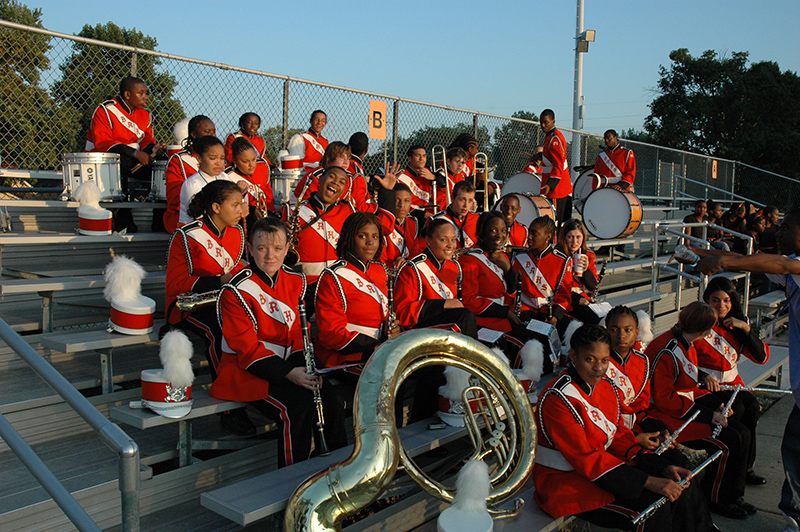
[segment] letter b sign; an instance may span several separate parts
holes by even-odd
[[[369,137],[373,139],[386,140],[386,122],[387,106],[386,102],[377,100],[371,100],[369,108]]]

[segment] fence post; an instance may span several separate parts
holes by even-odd
[[[478,115],[474,113],[473,118],[473,135],[477,140],[478,136]]]
[[[731,193],[733,196],[735,189],[735,185],[736,165],[736,161],[734,161],[732,166],[733,166],[731,178]]]
[[[399,105],[399,100],[395,100],[393,106],[393,158],[394,162],[398,162],[398,127]]]
[[[286,149],[288,142],[288,133],[289,99],[289,80],[285,80],[283,85],[283,107],[282,130],[282,147]]]
[[[137,63],[137,54],[134,50],[131,55],[131,76],[133,77],[137,77],[137,72],[138,68]]]

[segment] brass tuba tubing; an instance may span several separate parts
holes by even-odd
[[[493,488],[487,500],[488,505],[495,506],[509,499],[521,488],[532,472],[535,457],[536,441],[535,417],[526,393],[511,368],[483,344],[448,330],[410,330],[387,341],[376,350],[364,368],[357,387],[353,413],[355,438],[354,448],[349,458],[306,480],[294,491],[287,504],[283,529],[288,532],[337,531],[342,519],[373,502],[393,477],[401,460],[407,474],[428,493],[447,502],[453,502],[454,490],[443,487],[424,476],[402,447],[395,424],[394,405],[396,394],[403,380],[414,370],[433,365],[451,365],[464,369],[485,383],[492,392],[501,391],[508,397],[507,422],[518,424],[514,453],[516,458],[499,484]]]

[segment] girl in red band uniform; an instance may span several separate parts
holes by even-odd
[[[225,333],[218,378],[212,383],[210,394],[217,399],[249,402],[277,423],[280,431],[278,460],[281,467],[307,459],[310,453],[312,436],[318,438],[317,421],[313,392],[319,390],[323,398],[326,441],[332,450],[346,445],[344,426],[344,403],[334,390],[319,377],[307,373],[298,313],[298,302],[305,297],[305,276],[282,266],[288,249],[286,227],[275,218],[263,218],[254,224],[249,234],[248,251],[252,259],[251,269],[241,271],[222,288],[217,307],[220,325]]]
[[[312,171],[320,165],[320,161],[328,145],[328,140],[322,136],[322,132],[327,123],[327,115],[321,110],[316,110],[312,112],[310,119],[310,126],[307,132],[294,135],[289,141],[287,148],[291,155],[302,155],[304,168],[306,172]]]
[[[268,212],[275,212],[275,205],[273,191],[270,185],[270,170],[268,161],[258,157],[255,148],[248,139],[240,137],[231,144],[232,165],[225,171],[230,179],[238,184],[245,183],[247,188],[247,199],[250,209],[245,221],[247,227],[253,224],[257,218],[261,216],[257,208],[260,199],[265,202]]]
[[[570,316],[586,324],[598,324],[601,318],[588,306],[591,302],[591,295],[598,285],[598,274],[595,253],[587,248],[586,244],[587,236],[586,229],[581,221],[573,218],[564,223],[559,230],[558,247],[566,256],[573,258],[573,283],[572,287]],[[581,254],[581,264],[575,264],[574,259],[576,252]],[[580,268],[582,271],[581,275],[576,275],[575,270]]]
[[[232,147],[233,142],[239,138],[245,138],[253,145],[257,152],[259,158],[266,158],[265,151],[265,140],[257,134],[261,124],[261,120],[259,115],[253,112],[248,112],[240,116],[239,125],[240,129],[235,132],[228,135],[225,142],[225,156],[227,164],[231,164],[233,160]]]
[[[163,222],[167,231],[171,233],[177,228],[180,210],[180,194],[183,182],[199,171],[199,162],[195,155],[192,143],[194,139],[206,136],[216,136],[215,124],[207,117],[203,115],[196,115],[188,123],[189,136],[183,142],[183,150],[170,156],[165,174],[167,203],[167,208],[163,216]]]
[[[738,362],[742,355],[759,364],[764,364],[769,356],[768,347],[761,340],[757,332],[750,327],[742,311],[737,291],[728,278],[717,277],[710,279],[702,298],[717,311],[718,318],[709,335],[694,343],[697,353],[700,383],[726,403],[734,391],[719,390],[719,384],[744,385],[738,371]],[[739,391],[733,405],[733,418],[741,422],[750,430],[751,438],[747,459],[747,475],[746,480],[747,484],[760,485],[766,483],[766,479],[754,473],[753,467],[756,456],[756,427],[761,409],[757,400],[748,391]]]
[[[610,358],[610,337],[603,327],[583,325],[572,335],[568,368],[540,394],[538,406],[538,449],[533,475],[535,489],[534,495],[540,507],[554,517],[577,514],[581,518],[604,527],[632,529],[632,520],[648,506],[663,496],[670,500],[636,530],[661,531],[712,531],[713,524],[700,492],[692,483],[684,489],[676,482],[691,477],[688,469],[673,465],[663,457],[644,451],[631,431],[621,421],[621,402],[616,388],[606,376]]]
[[[219,351],[221,343],[221,334],[214,309],[210,306],[202,307],[190,313],[182,312],[174,308],[178,294],[191,293],[198,294],[217,290],[242,268],[241,260],[244,250],[244,232],[238,224],[242,216],[242,193],[236,184],[222,179],[210,183],[194,196],[189,206],[189,213],[198,219],[177,229],[171,238],[167,265],[166,287],[167,323],[191,331],[206,339],[209,348],[207,355],[214,376],[219,364]]]
[[[349,363],[366,362],[373,351],[382,341],[399,331],[396,322],[391,329],[387,328],[389,305],[387,292],[388,274],[386,267],[374,259],[380,255],[383,240],[381,226],[375,214],[363,212],[358,212],[349,216],[343,226],[337,248],[338,261],[322,272],[317,285],[315,306],[319,331],[317,341],[317,352],[324,365],[328,367]]]
[[[700,412],[697,418],[684,429],[677,441],[691,448],[705,450],[710,454],[722,449],[723,454],[706,472],[702,481],[702,486],[714,512],[730,517],[742,519],[755,512],[755,507],[743,500],[747,463],[747,454],[751,438],[750,431],[742,424],[724,413],[724,401],[707,390],[699,388],[696,350],[693,344],[707,336],[717,320],[716,312],[707,304],[695,301],[680,311],[677,325],[652,341],[645,350],[651,365],[651,407],[648,412],[651,416],[664,422],[670,431],[676,430],[696,411]],[[717,425],[723,426],[718,437],[713,439],[712,433]]]

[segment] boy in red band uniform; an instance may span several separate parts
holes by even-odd
[[[367,154],[369,143],[367,135],[362,132],[356,132],[350,138],[348,143],[351,153],[351,157],[349,165],[347,169],[351,177],[351,184],[349,188],[349,197],[352,198],[355,208],[359,211],[373,212],[375,210],[373,202],[368,189],[363,166],[363,157]]]
[[[339,167],[345,170],[350,166],[351,154],[349,146],[339,141],[334,141],[329,144],[326,149],[323,156],[319,162],[319,167],[308,171],[297,183],[290,196],[289,204],[294,205],[298,200],[303,201],[308,199],[316,193],[319,187],[320,178],[326,169],[333,167]],[[348,202],[350,193],[351,181],[350,174],[348,172],[348,179],[341,199]]]
[[[448,207],[448,198],[452,201],[455,185],[466,178],[465,163],[467,154],[461,147],[450,147],[445,154],[445,163],[444,168],[437,170],[436,175],[437,199],[437,210],[442,211]]]
[[[309,172],[318,168],[328,145],[328,140],[322,136],[322,132],[327,123],[327,115],[321,110],[316,110],[312,112],[310,119],[310,127],[308,131],[302,134],[296,134],[289,141],[287,148],[291,155],[302,155],[303,159],[304,171]]]
[[[427,154],[424,148],[419,145],[412,145],[406,152],[408,163],[402,174],[398,175],[398,180],[409,188],[412,193],[412,205],[415,210],[424,210],[432,201],[432,184],[436,176],[425,167],[427,160]]]
[[[557,220],[560,225],[572,217],[572,185],[568,163],[566,148],[567,144],[563,134],[555,126],[555,113],[550,109],[545,109],[540,115],[540,123],[542,130],[546,133],[542,155],[542,181],[541,194],[545,196],[552,201],[557,211]]]
[[[743,500],[747,463],[746,458],[751,436],[746,427],[722,411],[724,404],[720,398],[698,387],[697,355],[693,343],[705,337],[716,321],[716,312],[707,304],[696,301],[687,306],[679,312],[678,324],[655,339],[647,346],[645,353],[651,362],[651,406],[647,414],[664,422],[670,431],[677,429],[697,410],[701,413],[680,435],[677,441],[691,448],[707,450],[710,454],[722,449],[723,455],[705,474],[701,484],[714,512],[734,518],[742,519],[755,512],[756,508]],[[712,433],[717,425],[724,427],[716,438],[712,438]]]
[[[261,120],[259,115],[253,112],[248,112],[240,116],[239,125],[240,129],[228,135],[225,142],[225,155],[227,164],[232,164],[232,145],[235,140],[239,138],[247,139],[254,147],[257,153],[257,157],[266,159],[265,151],[266,147],[264,139],[257,134],[261,124]]]
[[[618,190],[633,190],[633,185],[636,173],[636,164],[633,152],[620,146],[618,136],[615,130],[611,129],[604,132],[604,140],[607,147],[597,157],[594,167],[594,172],[602,178],[599,187],[609,186]]]
[[[400,268],[408,259],[417,255],[424,249],[424,240],[422,236],[419,221],[414,217],[409,215],[412,208],[412,195],[410,189],[402,183],[397,183],[394,188],[395,196],[395,211],[392,217],[392,231],[387,231],[386,240],[381,259],[386,264],[392,268]]]
[[[432,219],[444,219],[452,223],[456,229],[459,248],[464,249],[473,246],[477,241],[477,223],[479,215],[468,210],[474,201],[475,197],[475,188],[471,182],[467,181],[459,181],[455,186],[453,192],[453,198],[452,202],[445,211],[440,212],[433,216]]]
[[[472,135],[468,133],[460,133],[453,141],[448,149],[448,150],[456,147],[463,149],[465,153],[465,159],[463,167],[461,171],[465,178],[471,178],[474,173],[475,156],[478,152],[479,146],[478,140]]]
[[[344,402],[321,377],[308,374],[302,350],[303,344],[297,309],[299,300],[305,297],[306,285],[304,275],[282,266],[288,249],[286,227],[275,218],[264,218],[255,223],[249,234],[248,251],[252,259],[251,269],[242,271],[221,289],[217,308],[220,326],[225,332],[218,378],[212,383],[210,394],[217,399],[249,402],[277,423],[280,431],[278,460],[280,468],[307,459],[310,453],[312,436],[318,437],[317,423],[313,392],[319,389],[323,400],[326,442],[332,450],[346,445],[343,414]]]
[[[587,521],[606,527],[632,529],[632,519],[663,495],[670,500],[636,530],[659,531],[688,531],[709,532],[715,529],[701,495],[693,484],[684,489],[676,482],[691,477],[690,470],[670,464],[665,458],[643,451],[633,434],[621,421],[620,398],[614,385],[605,377],[610,358],[610,339],[606,330],[597,326],[582,326],[572,336],[568,368],[540,394],[538,406],[539,421],[537,458],[533,473],[536,499],[540,507],[554,517],[576,514]]]
[[[516,221],[517,217],[521,210],[520,199],[514,194],[505,195],[500,204],[500,210],[506,222],[508,239],[506,245],[518,247],[527,247],[528,230],[524,225]]]
[[[194,217],[203,217],[179,228],[174,232],[169,245],[166,282],[166,319],[169,324],[193,332],[206,340],[208,344],[207,356],[214,376],[219,364],[219,351],[221,343],[221,334],[213,307],[202,307],[190,313],[178,311],[175,306],[178,295],[186,293],[199,294],[217,290],[242,268],[241,260],[244,250],[244,232],[238,224],[242,213],[242,194],[237,185],[229,181],[217,180],[210,183],[194,196],[189,208]]]
[[[207,117],[203,115],[197,115],[190,120],[188,124],[189,135],[184,142],[184,149],[170,156],[165,175],[167,203],[167,209],[163,216],[164,227],[170,233],[174,232],[178,225],[180,210],[180,193],[184,182],[199,171],[199,163],[194,154],[192,143],[194,139],[206,136],[216,136],[215,124]]]

